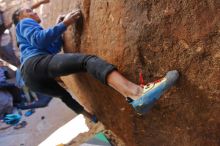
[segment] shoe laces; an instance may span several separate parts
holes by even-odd
[[[143,94],[144,94],[154,87],[155,83],[154,82],[150,82],[152,83],[149,83],[143,86]]]
[[[153,88],[156,84],[161,82],[163,79],[162,77],[161,79],[159,79],[153,82],[147,83],[147,84],[143,86],[143,94],[147,92]]]

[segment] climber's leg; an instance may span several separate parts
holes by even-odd
[[[135,84],[128,80],[124,77],[117,71],[114,71],[110,73],[107,77],[107,84],[116,90],[124,96],[127,97],[129,97],[135,100],[136,99],[137,99],[141,96],[143,92],[143,88],[140,86],[136,84]]]
[[[54,56],[49,63],[48,68],[48,73],[51,79],[52,78],[53,78],[65,75],[72,74],[70,73],[84,72],[86,71],[92,75],[101,82],[110,86],[126,97],[128,96],[134,99],[136,99],[142,95],[142,90],[143,90],[140,86],[133,83],[129,81],[125,78],[119,73],[114,65],[110,64],[96,56],[92,55],[86,55],[77,53],[71,54],[73,53],[70,53],[66,54],[60,54],[54,55]]]
[[[51,78],[67,75],[75,73],[83,72],[87,72],[104,84],[106,84],[106,76],[111,72],[114,70],[116,70],[116,68],[114,65],[110,64],[96,56],[92,55],[87,55],[79,53],[66,53],[64,54],[57,54],[53,56],[48,65],[48,76]]]
[[[119,73],[114,65],[108,63],[96,56],[79,54],[75,54],[69,53],[71,54],[60,54],[54,55],[48,64],[47,73],[48,78],[53,78],[73,73],[82,72],[88,72],[101,82],[110,86],[126,97],[130,97],[132,106],[140,113],[145,112],[149,107],[154,104],[164,92],[166,90],[170,88],[174,84],[178,77],[178,71],[172,71],[168,72],[166,76],[160,80],[149,84],[151,86],[145,86],[146,90],[145,90],[140,86],[133,83],[128,80]],[[141,108],[141,110],[138,109]]]
[[[161,80],[161,82],[157,82],[153,83],[157,86],[145,92],[142,87],[136,84],[135,84],[128,80],[119,73],[114,65],[108,63],[96,56],[79,54],[80,53],[76,54],[69,53],[71,54],[59,54],[54,56],[49,63],[48,68],[48,72],[50,77],[54,78],[55,77],[69,74],[79,72],[86,71],[92,75],[97,79],[104,84],[106,84],[112,87],[117,91],[126,97],[130,97],[133,100],[141,99],[142,95],[148,94],[154,91],[157,99],[161,96],[164,91],[174,83],[178,76],[178,72],[177,71],[169,72],[169,75],[172,74],[170,78],[165,77],[166,80]]]

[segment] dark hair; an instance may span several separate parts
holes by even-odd
[[[19,17],[21,10],[22,9],[18,9],[15,11],[14,12],[12,15],[12,20],[15,25],[17,25],[19,21]]]

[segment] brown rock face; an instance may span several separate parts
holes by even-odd
[[[76,8],[81,8],[83,15],[83,19],[67,31],[65,35],[65,52],[79,52],[89,54],[94,54],[118,66],[119,71],[129,79],[138,84],[138,78],[139,68],[143,71],[145,80],[148,82],[160,77],[169,70],[176,69],[180,71],[181,75],[178,85],[164,95],[150,112],[142,117],[137,116],[121,95],[108,86],[103,85],[86,73],[72,75],[63,78],[66,84],[71,90],[87,108],[95,112],[99,119],[104,125],[115,133],[129,146],[191,146],[195,145],[204,146],[218,146],[220,143],[220,37],[220,0],[168,0],[164,1],[154,0],[77,0],[68,0],[62,1],[58,0],[53,0],[50,4],[43,8],[43,12],[45,16],[44,23],[47,27],[55,22],[55,17]]]

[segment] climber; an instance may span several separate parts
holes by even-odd
[[[87,55],[80,53],[69,53],[59,54],[63,42],[62,35],[68,27],[77,21],[82,15],[80,10],[76,10],[69,13],[65,16],[63,20],[58,19],[57,24],[52,27],[44,30],[39,24],[41,20],[36,12],[35,14],[31,9],[19,9],[13,15],[13,21],[16,26],[16,34],[17,40],[21,53],[21,72],[26,85],[34,91],[44,93],[55,97],[59,97],[66,105],[77,113],[81,113],[88,117],[94,117],[93,113],[87,112],[78,102],[74,100],[68,92],[56,82],[55,78],[58,77],[74,73],[87,72],[104,84],[108,85],[113,88],[127,98],[136,111],[141,114],[145,113],[159,98],[164,92],[166,90],[170,88],[178,78],[178,73],[176,70],[168,72],[165,77],[152,83],[147,84],[144,88],[129,81],[118,72],[116,66],[108,63],[96,56],[92,55]]]

